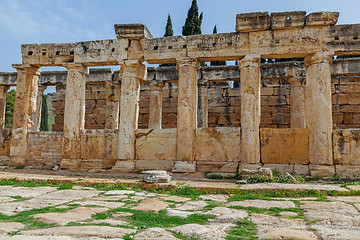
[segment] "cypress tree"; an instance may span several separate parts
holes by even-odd
[[[187,16],[185,23],[185,24],[182,28],[182,35],[185,36],[192,35],[201,34],[201,26],[203,17],[203,13],[202,12],[199,16],[197,2],[196,0],[193,0],[191,6],[188,11]]]
[[[12,89],[12,90],[6,93],[6,102],[5,119],[5,128],[12,128],[13,119],[15,100],[16,93],[15,89]]]
[[[171,18],[169,13],[167,20],[167,24],[166,24],[164,37],[171,36],[173,36],[173,30]]]
[[[48,117],[49,115],[48,110],[47,99],[46,95],[43,95],[42,98],[41,116],[40,129],[40,131],[49,131],[49,122]]]
[[[210,66],[213,66],[226,65],[226,61],[212,61],[211,63],[210,61]],[[215,24],[213,31],[213,34],[217,34],[217,28]]]

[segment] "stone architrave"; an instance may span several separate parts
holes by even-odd
[[[161,129],[162,117],[162,89],[164,86],[164,82],[162,81],[156,81],[154,80],[150,82],[150,96],[149,117],[149,127],[147,128],[154,129]]]
[[[246,55],[239,63],[241,73],[240,77],[241,105],[241,163],[256,164],[260,163],[260,141],[259,137],[260,115],[260,93],[261,87],[260,82],[261,78],[260,71],[260,55]]]
[[[290,105],[291,115],[291,128],[306,128],[305,106],[305,94],[304,79],[296,75],[290,75],[288,79],[288,80],[291,85]]]
[[[46,86],[44,85],[39,85],[38,87],[38,91],[36,103],[36,112],[31,115],[31,119],[34,123],[34,127],[33,125],[30,129],[30,131],[39,131],[41,122],[41,117],[42,101],[43,93],[46,88]]]
[[[18,71],[17,80],[17,87],[13,121],[11,144],[10,145],[10,159],[9,166],[25,165],[26,161],[27,142],[27,138],[29,130],[33,125],[33,123],[30,118],[32,114],[36,111],[36,105],[38,86],[38,81],[40,73],[40,69],[38,66],[28,65],[12,65]]]
[[[4,129],[5,125],[5,121],[6,103],[6,94],[10,87],[11,86],[4,85],[0,85],[0,129]]]
[[[81,64],[68,63],[70,64],[64,64],[68,71],[66,86],[65,106],[64,115],[63,140],[62,147],[62,159],[80,159],[80,142],[81,130],[84,129],[85,119],[85,97],[86,77],[89,73],[88,68]]]
[[[333,52],[320,52],[315,54],[307,56],[305,59],[306,73],[306,96],[305,100],[306,120],[306,125],[309,130],[309,158],[310,164],[319,165],[333,165],[332,148],[332,106],[331,83],[331,67]]]
[[[208,93],[209,81],[201,79],[199,79],[198,84],[198,108],[197,115],[198,121],[198,128],[208,128]]]
[[[177,60],[177,67],[179,71],[178,92],[178,104],[177,127],[177,160],[174,165],[173,172],[195,172],[195,142],[197,123],[197,72],[200,66],[200,65],[196,58],[182,58]]]
[[[121,66],[120,76],[121,82],[121,94],[120,117],[118,137],[118,160],[131,160],[135,159],[135,149],[136,131],[138,128],[139,104],[140,86],[140,80],[146,79],[147,67],[137,60],[126,60]]]
[[[121,85],[119,82],[115,83],[110,82],[112,83],[107,82],[106,85],[107,94],[106,111],[105,129],[118,129],[119,116],[120,102],[120,95]]]

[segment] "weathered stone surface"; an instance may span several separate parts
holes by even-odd
[[[324,25],[335,25],[337,22],[339,15],[339,13],[337,12],[316,12],[309,14],[306,18],[306,24],[307,26]]]
[[[172,234],[165,230],[161,228],[149,228],[139,233],[134,236],[134,240],[138,240],[149,239],[149,240],[153,239],[162,240],[175,240],[178,238],[175,238]]]
[[[325,240],[338,240],[342,239],[351,240],[357,240],[359,237],[360,232],[360,228],[358,227],[351,227],[344,229],[334,228],[333,226],[329,226],[320,224],[316,224],[311,226],[313,228],[317,230],[317,234],[320,235],[321,238]]]
[[[132,208],[136,210],[147,211],[157,212],[159,211],[167,208],[169,204],[165,202],[153,199],[147,199],[143,201],[137,206]]]
[[[21,233],[26,236],[44,236],[48,235],[57,236],[71,236],[77,238],[85,237],[90,238],[88,237],[109,238],[116,238],[124,236],[124,235],[133,233],[137,230],[132,229],[120,228],[104,226],[72,226],[70,227],[60,227],[44,229],[25,231]]]
[[[209,205],[206,202],[202,201],[189,201],[187,202],[181,206],[175,209],[182,210],[201,210],[207,205]]]
[[[194,214],[194,212],[188,212],[182,211],[171,209],[167,209],[167,212],[166,212],[168,216],[173,216],[177,217],[186,218],[192,214]]]
[[[149,183],[165,183],[170,181],[171,180],[171,176],[165,171],[154,170],[152,171],[146,171],[144,172],[143,181]]]
[[[270,17],[268,12],[253,12],[255,13],[250,13],[238,14],[236,17],[236,31],[239,32],[243,32],[258,31],[265,30],[269,28],[270,28]]]
[[[16,231],[25,227],[26,226],[21,223],[15,222],[1,222],[0,225],[0,234],[3,235],[4,235],[10,232]]]
[[[308,146],[309,142],[308,137],[309,132],[308,129],[273,129],[263,128],[260,130],[261,146],[261,159],[263,163],[270,164],[309,164],[308,150]]]
[[[207,226],[196,224],[185,224],[187,225],[183,225],[176,227],[170,228],[171,231],[174,231],[181,234],[191,238],[197,238],[201,240],[224,239],[225,235],[226,237],[226,233],[224,230],[230,226],[228,225],[219,225],[221,224]]]
[[[335,171],[337,175],[348,178],[349,179],[353,179],[355,177],[359,177],[360,175],[360,166],[346,165],[336,165],[335,167]]]
[[[247,207],[266,208],[276,207],[279,208],[294,208],[295,206],[295,204],[293,202],[289,201],[275,201],[257,200],[246,200],[242,201],[236,201],[225,204],[227,206],[240,206]]]
[[[207,195],[202,195],[198,197],[204,200],[211,200],[217,202],[223,203],[227,202],[228,197],[229,197],[228,195],[218,194],[211,194]]]
[[[265,240],[265,238],[276,239],[287,239],[306,240],[317,240],[318,238],[314,233],[307,231],[299,230],[284,228],[272,228],[274,229],[269,229],[266,233],[264,237]]]
[[[195,172],[196,170],[196,163],[195,161],[191,162],[181,161],[175,161],[174,168],[173,166],[172,172],[180,172],[184,173],[189,172],[187,173]]]
[[[210,211],[206,212],[206,214],[213,215],[217,216],[215,217],[217,218],[208,220],[209,222],[214,223],[234,223],[238,221],[247,217],[248,217],[249,214],[245,211],[241,210],[233,209],[222,207],[216,207]]]
[[[190,198],[175,196],[165,196],[163,197],[159,197],[159,199],[167,201],[183,202],[190,200],[191,200]]]
[[[354,166],[360,165],[360,156],[359,152],[360,144],[359,146],[358,136],[360,135],[360,131],[357,129],[342,129],[340,130],[334,130],[333,134],[333,138],[334,164],[339,165],[356,165]]]
[[[131,190],[111,190],[106,192],[105,191],[104,195],[124,195],[135,194],[135,191]]]
[[[303,27],[305,23],[306,12],[302,11],[298,11],[294,12],[275,12],[271,13],[271,29],[285,29],[291,27]]]
[[[70,222],[77,222],[86,220],[91,218],[92,215],[98,213],[104,212],[110,209],[106,208],[95,208],[79,207],[64,213],[49,213],[37,214],[33,215],[34,218],[41,222],[49,224],[55,224],[64,226]]]
[[[269,168],[260,168],[253,170],[254,169],[249,169],[243,168],[245,169],[241,169],[242,178],[245,179],[249,177],[262,176],[266,177],[267,178],[272,178],[273,174],[272,175],[272,170]]]
[[[335,173],[335,167],[333,166],[315,165],[310,164],[309,167],[311,177],[312,176],[317,176],[330,177],[334,175]]]

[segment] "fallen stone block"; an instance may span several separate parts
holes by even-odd
[[[158,171],[153,170],[151,171],[146,171],[144,172],[143,181],[147,183],[166,183],[170,181],[171,180],[171,176],[165,171],[156,170]]]

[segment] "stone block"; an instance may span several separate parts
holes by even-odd
[[[176,160],[176,129],[156,129],[152,130],[146,129],[139,129],[136,133],[136,144],[135,142],[136,149],[135,153],[136,155],[136,159],[145,160],[155,160],[153,159],[162,160]]]
[[[166,183],[170,181],[171,180],[171,176],[165,171],[154,170],[152,171],[146,171],[144,172],[143,181],[147,183]]]
[[[251,169],[243,168],[242,170],[241,168],[242,179],[246,179],[246,178],[258,176],[263,176],[267,178],[272,178],[273,176],[272,170],[269,168],[265,168]]]
[[[305,23],[306,13],[305,11],[296,11],[292,12],[275,12],[271,13],[271,29],[282,29],[292,27],[303,27]]]
[[[339,129],[333,131],[333,143],[334,165],[351,165],[360,166],[360,144],[359,140],[360,136],[360,129]]]
[[[119,39],[124,39],[122,38],[129,39],[134,39],[151,38],[153,37],[149,30],[148,29],[144,24],[116,24],[114,25],[116,36]]]
[[[332,177],[335,173],[335,166],[318,165],[314,165],[310,164],[309,167],[311,177],[312,176],[330,177],[328,178]]]
[[[215,172],[222,173],[236,173],[239,163],[237,162],[227,162],[221,161],[223,162],[205,161],[197,161],[197,168],[196,166],[197,172],[208,172],[217,173]]]
[[[172,172],[192,173],[196,171],[196,163],[195,161],[191,162],[183,161],[175,161],[174,168],[173,166]]]
[[[306,129],[279,129],[264,128],[260,129],[261,147],[261,159],[262,163],[267,164],[309,164],[309,159],[308,157],[309,153],[308,147],[309,141],[309,131]]]
[[[170,171],[173,169],[174,165],[174,160],[159,160],[153,159],[155,160],[136,160],[135,165],[135,169],[146,170],[154,169]]]
[[[353,179],[355,177],[360,177],[360,166],[356,166],[342,165],[336,165],[335,167],[335,171],[337,175],[351,179]]]
[[[252,12],[254,13],[249,13],[237,14],[236,19],[236,32],[243,32],[260,31],[265,30],[270,28],[270,16],[268,12]]]
[[[115,172],[130,172],[134,171],[135,167],[135,160],[117,160],[115,164],[112,168],[111,170]]]
[[[334,25],[337,23],[339,15],[339,12],[316,12],[309,14],[306,18],[306,26],[315,26],[330,25]]]
[[[240,128],[228,127],[215,128],[196,129],[196,143],[195,148],[197,161],[214,161],[221,162],[219,161],[230,162],[234,161],[238,162],[240,158]]]
[[[308,176],[310,175],[309,166],[310,165],[306,165],[296,164],[294,166],[294,175],[299,175]]]
[[[273,170],[276,170],[284,174],[287,172],[289,173],[293,173],[294,171],[294,164],[264,164],[263,167],[265,168],[269,168]]]
[[[62,161],[60,163],[60,168],[63,169],[68,169],[70,170],[75,169],[79,169],[81,166],[81,159],[62,159]]]
[[[102,169],[103,164],[102,163],[102,159],[82,159],[80,168],[83,169]]]

